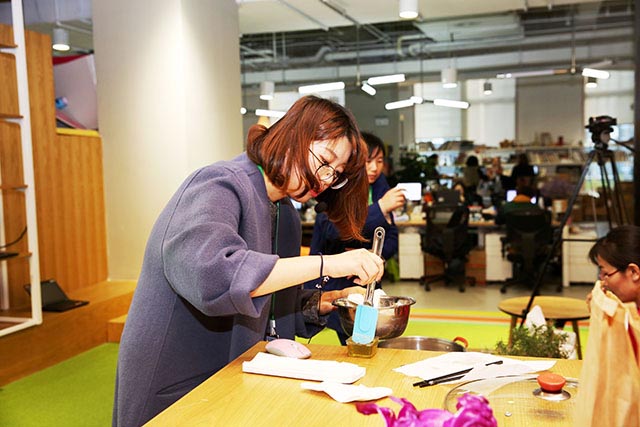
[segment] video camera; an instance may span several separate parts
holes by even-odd
[[[601,141],[601,134],[604,132],[612,133],[614,129],[611,127],[617,125],[617,119],[609,116],[598,116],[596,117],[590,117],[588,123],[585,127],[591,132],[592,136],[592,141],[597,144],[600,143],[605,143],[609,141]]]

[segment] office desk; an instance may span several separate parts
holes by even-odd
[[[425,269],[421,244],[421,238],[420,231],[425,229],[426,223],[425,219],[414,220],[396,222],[399,233],[399,249],[398,253],[400,274],[400,278],[405,279],[418,279],[425,274],[424,269]],[[493,221],[469,221],[469,230],[478,234],[478,248],[481,249],[485,246],[485,235],[493,230],[497,227]],[[484,276],[481,281],[484,282]],[[434,274],[430,272],[427,274]]]
[[[257,352],[264,351],[265,342],[260,342],[149,422],[146,426],[208,426],[225,425],[248,426],[281,426],[285,425],[308,426],[384,426],[384,421],[380,415],[366,416],[358,413],[353,403],[339,403],[324,393],[304,390],[300,386],[301,380],[243,373],[241,362],[251,360]],[[366,368],[366,375],[355,384],[391,387],[394,396],[408,398],[418,409],[433,408],[442,408],[446,394],[454,385],[438,385],[426,388],[415,388],[411,385],[417,379],[392,371],[397,367],[441,354],[437,352],[380,348],[372,359],[365,359],[348,357],[346,347],[316,345],[310,344],[310,348],[315,359],[331,360],[351,362]],[[568,377],[579,378],[582,361],[572,360],[558,360],[551,371]],[[526,426],[548,426],[550,421],[540,415],[527,421]],[[376,402],[382,406],[390,407],[397,413],[400,407],[387,397]],[[517,425],[500,414],[495,414],[499,425]]]

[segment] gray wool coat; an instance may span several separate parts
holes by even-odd
[[[272,296],[250,298],[249,293],[264,281],[275,265],[279,255],[272,254],[272,225],[271,208],[261,171],[243,154],[233,160],[221,162],[200,169],[187,178],[163,210],[153,228],[147,244],[142,268],[121,340],[118,360],[113,425],[121,427],[142,425],[228,363],[265,337]],[[300,309],[314,292],[292,287],[275,293],[275,310],[277,330],[280,337],[293,338],[295,334],[308,337],[319,331],[321,326],[306,323]],[[278,254],[283,257],[299,255],[301,239],[300,217],[288,199],[280,201]]]

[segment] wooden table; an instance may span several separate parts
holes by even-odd
[[[257,352],[264,351],[265,342],[260,342],[149,422],[146,426],[266,426],[270,427],[287,425],[302,426],[385,426],[384,420],[379,414],[366,416],[357,412],[354,403],[339,403],[324,393],[304,390],[300,386],[302,380],[244,373],[242,371],[242,362],[251,360]],[[313,359],[344,361],[353,363],[366,368],[366,375],[355,384],[391,387],[394,396],[408,398],[418,409],[433,408],[443,408],[445,395],[455,385],[438,385],[426,388],[415,388],[411,385],[417,380],[392,370],[397,367],[441,354],[440,352],[379,348],[376,355],[369,359],[348,357],[346,347],[309,344]],[[551,371],[568,377],[579,378],[582,361],[558,359]],[[547,426],[549,422],[542,417],[533,417],[526,422],[526,426]],[[397,414],[400,406],[387,397],[378,401],[379,405],[392,408]],[[514,419],[509,419],[500,414],[495,414],[500,425],[514,426]]]
[[[576,346],[578,358],[582,360],[582,355],[579,330],[577,321],[589,319],[590,313],[586,304],[585,300],[565,297],[545,296],[536,296],[531,306],[540,305],[546,320],[570,321],[576,334]],[[509,344],[511,344],[512,334],[512,330],[516,325],[518,318],[524,318],[523,311],[527,306],[530,297],[517,297],[503,300],[499,303],[498,308],[503,312],[511,316],[511,322],[509,334]]]

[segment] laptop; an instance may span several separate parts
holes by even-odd
[[[52,279],[41,282],[41,290],[42,310],[45,311],[61,312],[82,306],[87,305],[90,301],[75,300],[69,299],[56,281]],[[31,289],[29,284],[24,285],[25,290],[30,294]]]
[[[9,258],[17,256],[19,254],[16,252],[14,252],[0,251],[0,260]]]

